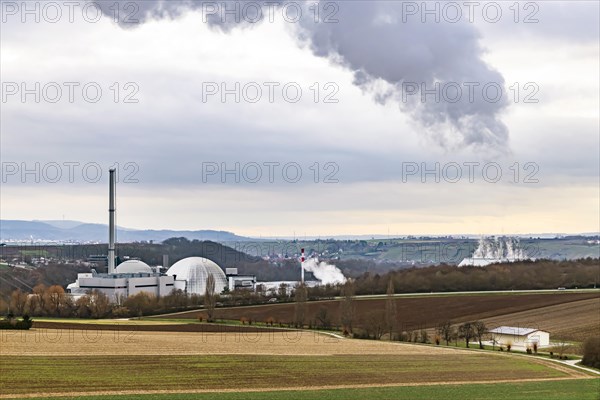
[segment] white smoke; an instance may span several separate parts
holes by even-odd
[[[524,249],[521,247],[519,238],[515,237],[481,237],[479,241],[478,246],[471,257],[463,259],[458,266],[484,266],[494,263],[519,261],[531,259],[526,253]]]
[[[334,265],[323,262],[318,262],[318,260],[314,258],[310,258],[304,262],[304,267],[305,271],[311,272],[316,278],[320,280],[322,284],[336,284],[345,283],[346,279],[340,269]]]
[[[301,18],[288,29],[298,40],[299,45],[307,45],[315,55],[326,58],[354,72],[354,83],[380,102],[395,102],[412,117],[428,136],[443,146],[482,145],[502,151],[506,150],[509,131],[499,117],[508,104],[506,95],[496,102],[485,100],[480,90],[475,91],[475,98],[463,94],[457,101],[421,101],[421,88],[429,92],[435,86],[475,84],[480,88],[489,83],[504,88],[504,77],[483,60],[484,50],[479,42],[480,35],[475,26],[465,20],[457,23],[422,23],[419,17],[404,21],[403,2],[387,1],[309,1],[251,2],[262,9],[257,12],[264,17],[251,23],[245,18],[224,17],[225,10],[243,10],[246,3],[241,1],[165,0],[143,1],[120,0],[100,3],[103,12],[112,16],[116,2],[123,8],[137,4],[136,18],[143,22],[149,19],[176,18],[191,9],[200,10],[209,25],[226,32],[232,29],[260,24],[273,12],[273,7],[283,10],[288,4],[304,7]],[[335,12],[334,23],[314,22],[314,7],[324,7]],[[407,99],[407,84],[417,91]],[[125,28],[136,25],[121,23]],[[197,40],[193,38],[181,38],[181,40]]]
[[[486,238],[482,237],[479,241],[478,247],[472,256],[475,258],[495,259],[502,260],[523,260],[527,258],[524,250],[520,246],[520,242],[519,238],[511,237]]]

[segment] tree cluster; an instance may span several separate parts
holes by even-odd
[[[583,344],[583,355],[582,364],[591,367],[595,368],[600,369],[600,336],[595,336],[587,339]]]
[[[93,290],[74,301],[64,290],[61,286],[55,285],[47,287],[42,284],[33,287],[33,293],[29,294],[18,289],[12,291],[8,304],[3,305],[9,313],[18,316],[30,315],[35,316],[64,317],[92,318],[97,319],[111,317],[134,317],[169,312],[182,311],[192,307],[196,308],[202,304],[202,297],[197,295],[189,296],[180,290],[175,290],[170,294],[159,298],[146,292],[141,292],[133,296],[118,299],[117,303],[112,303],[108,297],[101,291]]]

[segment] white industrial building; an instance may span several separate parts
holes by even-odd
[[[93,290],[97,290],[106,294],[111,302],[118,302],[123,298],[145,292],[158,297],[168,295],[175,289],[180,289],[189,294],[195,294],[204,295],[206,287],[206,281],[210,273],[215,277],[215,293],[221,293],[228,284],[225,274],[221,268],[214,262],[202,257],[189,257],[176,262],[165,274],[161,272],[161,267],[152,267],[139,260],[128,260],[115,266],[115,247],[116,227],[115,223],[116,199],[115,194],[116,190],[115,170],[111,168],[109,175],[109,238],[107,262],[108,266],[108,273],[98,273],[94,271],[90,273],[79,273],[76,282],[69,284],[66,290],[76,299]]]
[[[151,267],[140,260],[129,260],[122,263],[117,266],[114,273],[79,273],[76,282],[69,284],[66,289],[75,299],[84,295],[92,290],[97,290],[106,294],[112,302],[117,302],[122,298],[138,294],[143,291],[158,297],[168,295],[173,289],[178,289],[190,294],[205,295],[207,275],[212,274],[215,280],[215,293],[219,294],[228,286],[228,279],[222,269],[213,261],[200,257],[188,257],[177,262],[164,274],[160,273],[160,267]]]
[[[163,296],[168,294],[175,288],[175,280],[173,276],[164,275],[157,271],[159,268],[152,268],[142,261],[136,260],[129,260],[122,263],[117,266],[114,273],[79,273],[76,282],[72,283],[67,286],[67,290],[73,297],[78,298],[93,290],[97,290],[107,295],[112,302],[117,302],[121,299],[144,292],[157,296]]]
[[[228,287],[229,291],[239,290],[241,289],[254,291],[256,287],[256,275],[240,275],[237,268],[226,268],[226,275]]]
[[[515,327],[505,326],[501,326],[488,331],[490,332],[492,341],[501,346],[505,346],[509,344],[513,347],[525,348],[532,347],[535,342],[538,347],[548,346],[550,344],[549,333],[548,332],[533,328]]]
[[[206,288],[206,281],[209,274],[212,274],[215,280],[215,293],[220,294],[227,285],[227,279],[222,269],[214,262],[208,259],[201,257],[187,257],[175,263],[168,269],[167,274],[175,280],[175,289],[180,289],[189,294],[193,294],[204,295]]]

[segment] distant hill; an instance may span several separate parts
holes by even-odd
[[[32,240],[38,242],[42,241],[77,242],[83,243],[94,242],[104,243],[108,241],[108,226],[103,224],[94,224],[75,221],[34,221],[12,220],[0,220],[0,242],[21,241],[27,241]],[[174,237],[185,237],[190,240],[208,240],[217,242],[234,241],[243,241],[256,240],[247,237],[239,236],[227,231],[203,230],[188,231],[184,230],[139,230],[117,227],[117,241],[123,243],[141,241],[152,241],[159,242]]]

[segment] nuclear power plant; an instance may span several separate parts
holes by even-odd
[[[69,284],[66,289],[75,298],[81,297],[92,290],[97,290],[107,295],[112,302],[118,302],[122,299],[143,292],[158,296],[164,296],[176,289],[181,290],[188,294],[195,294],[204,295],[208,276],[212,274],[215,280],[215,293],[221,293],[227,286],[231,290],[242,287],[253,290],[256,283],[256,276],[239,276],[236,268],[228,269],[227,276],[219,265],[208,259],[201,257],[190,257],[180,260],[175,263],[163,273],[168,257],[163,257],[163,266],[152,267],[140,260],[130,259],[115,265],[117,259],[115,246],[116,232],[115,216],[116,208],[116,188],[115,169],[110,169],[109,174],[109,217],[108,266],[107,273],[99,273],[94,270],[89,273],[79,273],[76,282]]]

